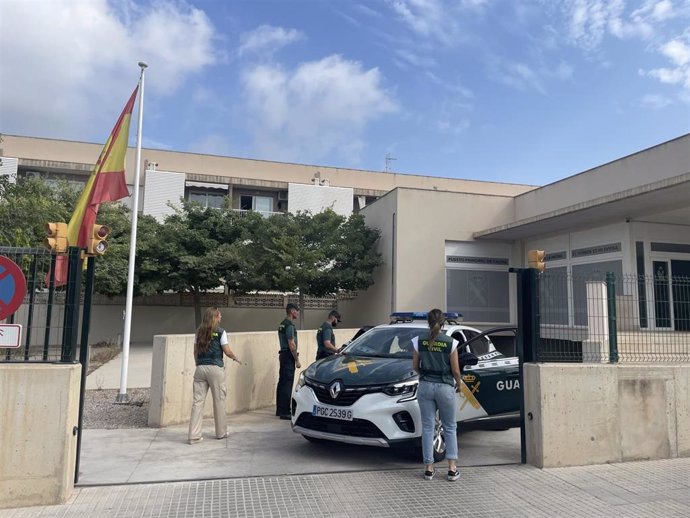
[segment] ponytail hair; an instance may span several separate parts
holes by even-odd
[[[210,344],[212,334],[219,324],[220,320],[220,312],[217,307],[207,308],[203,316],[202,322],[196,332],[194,348],[194,355],[197,359],[199,355],[208,351]]]
[[[433,344],[436,338],[439,334],[444,323],[446,319],[444,313],[439,309],[435,308],[428,312],[427,317],[428,324],[430,329],[429,346]]]

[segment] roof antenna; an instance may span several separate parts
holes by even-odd
[[[389,151],[385,156],[385,172],[389,173],[392,172],[391,162],[395,160],[397,160],[397,158],[393,157]]]

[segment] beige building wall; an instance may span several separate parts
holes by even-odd
[[[405,240],[400,239],[397,266],[398,272],[396,311],[428,310],[434,307],[445,309],[446,299],[445,262],[445,241],[473,241],[472,235],[476,230],[493,226],[495,220],[503,214],[512,212],[512,198],[497,196],[479,196],[462,193],[441,193],[430,191],[399,189],[399,226],[404,229]]]
[[[360,327],[364,325],[373,325],[386,322],[395,304],[393,300],[395,295],[394,285],[397,274],[395,269],[397,253],[396,249],[398,237],[400,233],[397,221],[397,206],[398,200],[397,191],[392,191],[364,209],[366,226],[381,230],[381,236],[377,246],[378,252],[382,254],[383,263],[374,273],[374,284],[366,291],[361,293],[354,299],[339,302],[339,309],[347,327]]]
[[[535,186],[426,176],[288,163],[148,149],[142,149],[142,161],[156,162],[158,170],[190,173],[212,177],[244,179],[248,185],[260,185],[260,181],[309,184],[317,172],[321,172],[321,179],[328,179],[333,187],[350,187],[365,191],[387,192],[397,187],[407,187],[505,195],[512,196],[533,189]],[[69,141],[9,135],[3,135],[2,151],[0,155],[19,158],[22,166],[28,159],[35,165],[41,164],[45,167],[65,167],[65,163],[72,163],[71,167],[89,171],[99,156],[103,145]],[[129,148],[127,153],[126,172],[129,185],[133,183],[135,168],[135,148]]]
[[[77,436],[72,433],[78,422],[79,389],[81,366],[68,364],[14,364],[6,363],[0,366],[0,508],[58,504],[67,501],[73,489],[75,469]]]

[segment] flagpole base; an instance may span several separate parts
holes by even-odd
[[[128,404],[130,403],[130,399],[128,394],[124,393],[125,394],[119,393],[116,398],[115,403],[116,404]]]

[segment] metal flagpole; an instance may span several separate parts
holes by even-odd
[[[135,260],[136,248],[140,182],[142,129],[143,125],[144,91],[144,72],[148,65],[142,61],[138,63],[141,70],[140,76],[138,121],[136,155],[134,190],[132,208],[132,217],[129,256],[125,315],[121,371],[120,385],[119,392],[116,399],[116,403],[127,403],[129,399],[127,393],[127,382],[130,340]]]

